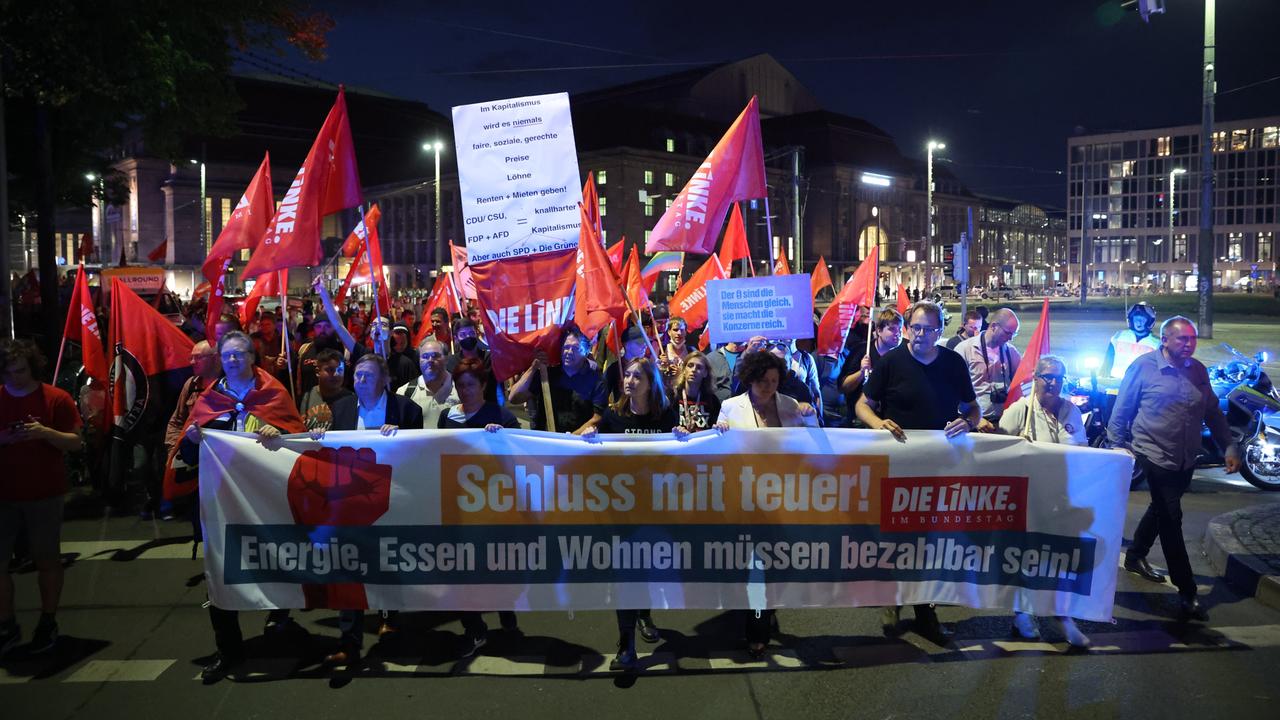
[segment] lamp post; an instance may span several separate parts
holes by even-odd
[[[105,252],[106,229],[105,202],[103,179],[94,173],[85,173],[85,178],[92,186],[96,186],[98,191],[95,203],[98,235],[95,239],[95,248],[101,261],[104,266],[109,263],[110,253]]]
[[[927,224],[926,239],[927,245],[926,252],[931,263],[933,252],[933,232],[934,226],[933,217],[934,213],[933,202],[933,154],[935,150],[945,150],[946,144],[930,139],[927,143],[927,182],[926,186],[927,202]]]
[[[423,151],[434,151],[434,199],[435,221],[435,267],[439,270],[444,264],[444,244],[441,236],[442,230],[442,215],[440,177],[440,155],[444,147],[443,141],[437,140],[430,143],[424,143],[422,147]]]
[[[1178,177],[1187,175],[1187,168],[1175,168],[1169,171],[1169,261],[1170,265],[1169,276],[1169,291],[1174,290],[1174,273],[1171,266],[1174,259],[1174,220],[1178,215],[1178,183]]]
[[[204,162],[191,159],[188,161],[193,165],[198,165],[200,172],[200,197],[199,201],[200,215],[200,224],[199,233],[202,255],[208,252],[209,248],[208,242],[207,231],[208,222],[206,204],[206,166]]]

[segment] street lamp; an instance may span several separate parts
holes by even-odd
[[[946,147],[945,143],[929,139],[927,143],[927,182],[926,186],[927,202],[927,230],[926,234],[927,244],[926,252],[932,260],[933,244],[934,215],[933,200],[933,154],[935,150],[943,151]]]
[[[208,221],[206,205],[206,166],[204,162],[193,159],[189,159],[190,164],[199,166],[200,172],[200,230],[199,232],[202,250],[207,253],[209,249],[209,243],[207,235],[207,229]]]
[[[435,216],[435,267],[440,269],[444,264],[443,254],[442,225],[441,191],[440,182],[440,154],[444,148],[444,143],[439,140],[428,143],[423,143],[422,148],[424,152],[434,152],[434,194]]]
[[[97,227],[98,235],[95,239],[95,247],[100,259],[107,258],[111,256],[103,253],[103,244],[106,238],[105,190],[103,178],[92,172],[87,172],[84,176],[87,182],[97,186],[98,191],[95,200]]]

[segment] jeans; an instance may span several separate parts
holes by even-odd
[[[1158,537],[1160,541],[1172,582],[1183,598],[1193,598],[1196,594],[1196,583],[1183,537],[1181,497],[1188,488],[1194,469],[1170,470],[1157,466],[1139,454],[1136,459],[1146,473],[1150,490],[1151,500],[1134,533],[1133,542],[1125,556],[1135,560],[1145,558]]]

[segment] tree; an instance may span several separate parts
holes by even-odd
[[[46,351],[53,352],[62,322],[58,305],[54,237],[54,211],[57,206],[85,205],[94,191],[84,178],[90,171],[105,179],[102,190],[109,202],[121,202],[128,194],[109,169],[127,137],[140,137],[151,154],[176,160],[186,137],[227,135],[234,131],[234,117],[240,106],[229,76],[236,49],[258,48],[276,50],[292,44],[314,59],[323,57],[326,34],[334,24],[326,15],[309,11],[302,0],[191,0],[185,3],[162,0],[0,0],[0,60],[3,66],[11,212],[35,213]]]

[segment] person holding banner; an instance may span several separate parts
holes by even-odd
[[[937,346],[943,329],[941,306],[928,301],[917,301],[907,309],[907,342],[890,351],[876,361],[856,406],[856,417],[870,429],[889,431],[902,442],[907,442],[907,430],[943,430],[948,438],[976,430],[982,419],[966,363],[957,353]],[[938,645],[947,645],[951,633],[942,626],[932,604],[915,605],[917,633]],[[901,605],[884,609],[881,625],[887,636],[897,633]]]
[[[334,402],[332,430],[377,430],[382,436],[394,436],[399,429],[423,429],[422,411],[412,401],[389,392],[390,373],[384,357],[370,352],[358,360],[353,374],[355,394],[345,396]],[[324,658],[324,664],[331,667],[348,666],[358,661],[363,642],[363,609],[348,606],[339,612],[339,649]],[[368,503],[368,510],[359,520],[370,525],[386,508],[376,508],[376,503]],[[336,507],[344,502],[344,496],[327,496],[315,506],[333,507],[335,515],[340,512]],[[331,519],[324,517],[294,517],[298,522],[313,525],[331,524]],[[394,631],[394,619],[388,614],[379,629],[379,636]],[[340,584],[328,598],[339,597],[350,601],[351,597]],[[325,432],[312,430],[312,437],[322,438]],[[363,592],[358,599],[363,602]]]
[[[284,433],[302,433],[306,428],[285,388],[267,372],[257,367],[251,338],[242,332],[232,330],[222,335],[216,345],[224,376],[202,393],[191,410],[179,449],[183,462],[192,467],[197,467],[202,429],[219,429],[255,433],[262,442],[278,438]],[[201,678],[211,684],[228,675],[244,659],[243,640],[236,611],[221,609],[210,603],[209,610],[217,651],[211,662],[204,667]],[[264,634],[278,636],[293,628],[301,629],[291,620],[287,609],[276,609],[269,612]]]
[[[422,411],[424,427],[429,428],[436,427],[442,411],[459,400],[455,387],[454,378],[446,368],[445,346],[431,335],[419,342],[418,351],[418,363],[421,374],[416,380],[400,385],[395,394],[413,400]]]
[[[580,435],[589,425],[598,421],[607,403],[607,392],[599,371],[593,369],[588,361],[591,342],[581,330],[572,325],[565,328],[561,354],[561,365],[548,368],[546,355],[539,352],[530,366],[511,386],[508,402],[513,404],[524,403],[532,399],[530,417],[532,430],[548,430],[546,419],[547,409],[543,407],[541,381],[538,377],[541,368],[546,368],[550,387],[551,407],[557,430]]]
[[[1085,428],[1079,408],[1061,396],[1066,374],[1065,360],[1055,355],[1042,355],[1037,362],[1032,393],[1023,395],[1005,410],[1000,419],[999,428],[1004,433],[1021,437],[1029,441],[1083,446],[1088,445]],[[1058,616],[1054,619],[1060,632],[1072,648],[1086,648],[1091,644],[1089,639],[1069,616]],[[1034,640],[1041,637],[1032,614],[1014,610],[1013,632],[1023,639]]]
[[[787,370],[786,362],[770,352],[745,352],[737,363],[737,373],[740,385],[746,389],[746,393],[724,400],[716,425],[722,433],[732,429],[750,429],[788,427],[818,427],[817,413],[813,406],[778,393],[778,387]],[[769,641],[776,611],[762,608],[745,611],[744,630],[750,656],[754,659],[763,658]]]
[[[627,361],[622,377],[622,396],[605,410],[600,420],[585,430],[581,435],[589,442],[597,441],[600,434],[658,434],[671,432],[681,439],[689,433],[686,429],[678,426],[675,409],[669,402],[659,370],[650,358],[644,356]],[[636,666],[635,632],[638,625],[642,639],[653,644],[661,640],[660,631],[654,623],[649,609],[617,610],[617,619],[619,631],[618,652],[610,665],[611,670],[630,670]]]
[[[707,357],[702,352],[690,351],[680,367],[673,390],[674,404],[677,410],[678,424],[691,432],[710,429],[719,417],[721,402],[716,394]]]

